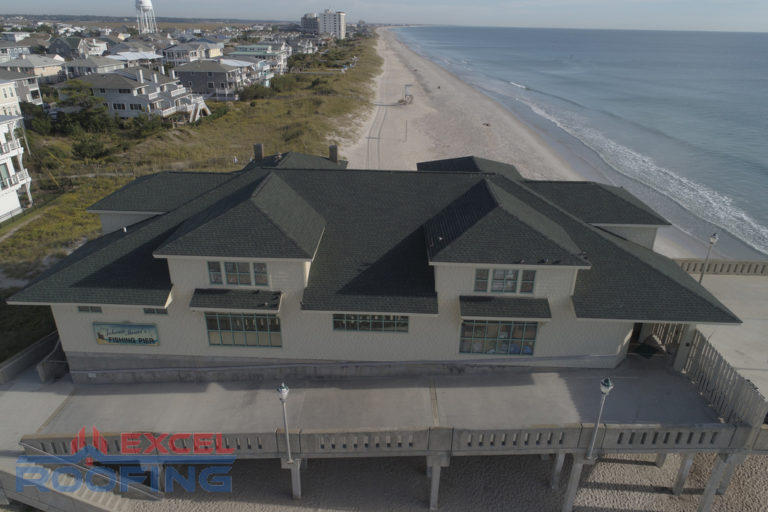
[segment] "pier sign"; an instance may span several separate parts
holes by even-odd
[[[123,345],[159,345],[159,338],[156,325],[140,324],[122,324],[100,323],[94,323],[93,326],[97,343],[108,345],[114,344]]]

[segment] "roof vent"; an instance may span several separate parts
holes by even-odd
[[[123,233],[127,233],[127,228],[128,227],[124,226],[122,228]]]
[[[338,163],[338,146],[336,145],[329,145],[329,160],[335,163]]]
[[[253,145],[254,153],[254,159],[257,161],[263,160],[264,156],[264,147],[262,143],[258,143]]]

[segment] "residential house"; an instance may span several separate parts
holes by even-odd
[[[153,52],[140,52],[126,51],[106,56],[108,58],[117,60],[123,62],[126,67],[144,67],[159,71],[163,64],[163,56]]]
[[[22,157],[24,150],[22,143],[17,137],[17,130],[21,125],[21,120],[18,100],[15,94],[15,86],[13,82],[0,81],[0,221],[5,220],[21,212],[22,208],[19,200],[18,191],[24,189],[28,202],[32,203],[30,188],[31,184],[31,177],[23,165]]]
[[[31,54],[29,55],[23,55],[19,58],[0,63],[0,69],[4,69],[24,73],[37,78],[40,83],[55,83],[65,79],[63,68],[64,59],[58,55],[52,58],[40,55]]]
[[[283,42],[262,42],[256,44],[242,45],[236,46],[234,51],[227,56],[236,58],[249,57],[261,60],[269,60],[273,73],[280,74],[287,72],[287,62],[291,51],[290,47]]]
[[[0,33],[0,38],[4,41],[18,42],[30,37],[31,33],[29,32],[17,31],[19,32],[4,32]]]
[[[239,59],[233,59],[219,58],[218,61],[223,64],[241,69],[244,76],[244,81],[249,85],[257,84],[269,87],[270,81],[274,76],[269,62],[264,60],[252,59],[245,58]]]
[[[111,58],[98,56],[93,56],[83,59],[78,59],[66,62],[64,66],[67,78],[74,78],[97,73],[109,73],[127,67],[125,62]]]
[[[0,63],[19,58],[23,55],[29,55],[31,52],[30,45],[22,41],[23,42],[4,40],[0,40]]]
[[[238,91],[250,84],[249,78],[242,68],[211,60],[200,60],[178,66],[173,70],[183,85],[193,92],[217,99],[226,100],[236,100]]]
[[[87,75],[78,79],[90,85],[93,95],[103,99],[111,114],[115,114],[122,118],[136,117],[142,114],[157,115],[165,118],[177,114],[183,114],[189,122],[194,122],[211,113],[202,96],[193,93],[180,84],[178,80],[141,67],[122,69],[112,73]]]
[[[623,189],[598,183],[537,181],[523,178],[511,165],[470,157],[418,164],[419,172],[345,170],[332,149],[329,159],[291,153],[261,158],[235,173],[166,172],[140,178],[88,208],[101,217],[104,235],[72,253],[58,267],[8,299],[11,304],[50,305],[75,382],[171,379],[184,375],[212,379],[262,377],[265,365],[288,372],[316,364],[337,364],[337,371],[358,371],[357,365],[388,364],[387,368],[417,367],[431,361],[460,372],[466,365],[613,368],[625,360],[630,342],[660,322],[683,324],[736,324],[740,320],[673,261],[652,251],[657,229],[669,223]]]
[[[128,39],[119,44],[115,44],[107,50],[112,56],[126,52],[140,52],[155,53],[156,49],[154,46],[143,41],[138,40]]]
[[[312,54],[317,53],[318,47],[316,43],[312,39],[300,38],[293,38],[295,39],[290,39],[286,42],[291,48],[291,54]]]
[[[58,37],[51,40],[47,50],[48,55],[59,55],[67,59],[82,59],[91,56],[100,56],[107,52],[108,48],[108,44],[104,41],[93,38],[67,37]]]
[[[0,69],[0,81],[12,81],[15,85],[15,92],[19,102],[26,102],[38,105],[42,105],[42,98],[37,78],[23,73]]]
[[[208,43],[192,41],[188,43],[183,43],[171,46],[162,51],[165,63],[169,65],[175,66],[199,60],[215,58],[222,55],[222,49],[220,44],[216,43]]]

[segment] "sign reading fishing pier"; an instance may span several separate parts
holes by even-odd
[[[97,343],[109,345],[113,344],[124,345],[155,345],[159,344],[159,337],[156,325],[134,324],[124,324],[94,323],[93,326]]]

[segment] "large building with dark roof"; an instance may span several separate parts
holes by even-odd
[[[448,365],[518,365],[564,367],[614,367],[625,358],[631,338],[641,336],[655,324],[739,323],[739,319],[672,261],[652,251],[657,228],[669,223],[623,189],[594,183],[526,180],[510,165],[472,157],[419,164],[417,172],[349,170],[336,159],[290,153],[257,160],[231,174],[167,172],[140,178],[89,208],[100,215],[104,234],[73,253],[8,300],[14,304],[50,304],[75,381],[124,381],[148,379],[226,378],[282,369],[388,364],[403,367],[437,363]]]

